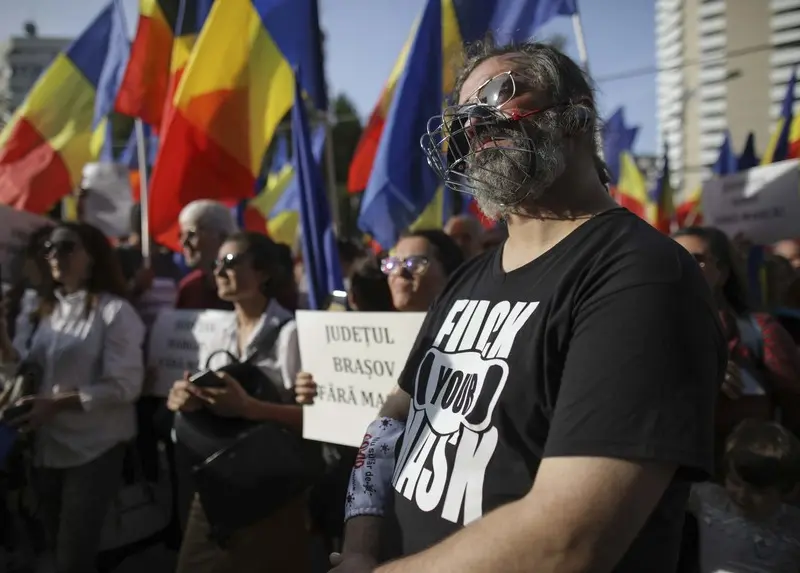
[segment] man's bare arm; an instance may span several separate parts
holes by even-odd
[[[365,515],[351,518],[346,522],[342,554],[355,553],[367,555],[377,560],[380,550],[380,535],[383,519],[382,517]],[[406,421],[410,405],[410,396],[398,386],[395,387],[385,401],[379,413],[379,418],[391,418],[402,422]]]
[[[608,573],[615,567],[642,528],[668,486],[676,469],[673,464],[641,463],[607,458],[564,457],[544,459],[539,468],[533,488],[523,499],[500,508],[437,545],[419,554],[387,564],[377,569],[375,573],[409,573],[421,571],[458,571],[462,573],[484,573],[496,571],[507,573],[521,573],[534,570],[538,573]]]
[[[401,421],[406,421],[410,406],[410,395],[406,393],[403,389],[396,385],[387,397],[379,412],[379,417],[386,417],[395,419]]]

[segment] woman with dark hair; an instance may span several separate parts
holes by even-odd
[[[425,312],[443,289],[449,277],[464,261],[463,253],[453,239],[441,230],[418,230],[403,234],[390,255],[381,261],[381,270],[387,275],[394,305],[397,310],[403,312]]]
[[[170,411],[189,413],[205,410],[216,416],[257,422],[272,421],[299,435],[302,431],[302,408],[294,403],[293,385],[300,363],[296,324],[292,313],[278,302],[277,297],[286,291],[292,269],[286,269],[284,250],[265,235],[249,232],[230,235],[222,245],[214,265],[214,274],[219,298],[234,305],[234,318],[209,349],[217,352],[208,367],[218,371],[230,363],[232,356],[258,368],[278,392],[283,403],[262,401],[247,393],[243,386],[244,380],[237,380],[230,374],[221,374],[221,388],[201,388],[191,383],[188,378],[175,383],[168,400]],[[223,544],[212,532],[219,531],[218,525],[210,522],[199,496],[193,499],[176,572],[244,572],[269,570],[290,573],[308,571],[308,543],[305,497],[301,494],[269,514],[235,527]],[[201,366],[208,358],[201,357]]]
[[[731,243],[725,234],[718,229],[706,227],[690,227],[676,232],[672,237],[690,252],[698,262],[715,296],[721,321],[728,343],[730,358],[723,394],[718,404],[716,425],[720,444],[737,424],[747,418],[774,419],[777,407],[781,409],[785,424],[796,432],[800,429],[800,356],[790,336],[771,315],[754,311],[749,300],[745,282],[741,276]]]
[[[355,311],[376,311],[425,312],[444,288],[449,277],[464,261],[463,251],[452,238],[441,230],[420,230],[404,233],[391,253],[380,257],[380,267],[366,260],[351,277],[349,300]],[[336,512],[328,511],[328,523],[335,521],[339,527],[326,527],[332,536],[341,539],[344,510],[344,502],[350,477],[350,472],[357,453],[354,448],[339,448],[341,458],[339,464],[331,473],[331,479],[326,492],[337,502]],[[298,403],[312,405],[317,394],[317,385],[311,372],[302,372],[297,377],[295,390]],[[396,547],[386,546],[387,556],[393,556],[398,552]],[[376,276],[375,272],[382,272],[383,278]],[[309,365],[306,370],[312,370],[314,365]]]
[[[142,346],[145,329],[135,310],[125,299],[125,284],[115,252],[101,231],[87,223],[62,223],[51,232],[43,250],[53,282],[42,290],[37,314],[39,323],[28,348],[15,347],[3,327],[0,340],[0,354],[5,364],[23,362],[34,375],[35,392],[14,405],[14,410],[5,410],[11,424],[27,432],[33,432],[34,484],[57,573],[90,573],[94,570],[104,522],[121,482],[125,445],[136,436],[135,402],[141,390],[144,372]]]
[[[393,305],[392,296],[388,283],[387,277],[381,270],[380,260],[374,256],[368,256],[354,263],[353,270],[349,278],[350,286],[348,293],[348,303],[351,309],[359,311],[365,311],[378,312],[395,310]]]

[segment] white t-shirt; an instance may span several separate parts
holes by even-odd
[[[723,487],[712,483],[693,484],[689,502],[689,511],[697,517],[699,529],[701,573],[798,573],[800,569],[800,509],[784,504],[770,519],[754,521],[744,516]]]

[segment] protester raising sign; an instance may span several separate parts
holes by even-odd
[[[740,173],[708,180],[703,187],[702,200],[703,216],[707,225],[719,228],[731,238],[741,234],[757,244],[769,244],[785,239],[795,238],[798,233],[798,222],[800,218],[800,160],[789,160],[754,168]]]
[[[364,429],[376,416],[387,395],[397,382],[424,318],[424,313],[340,312],[297,311],[297,317],[299,346],[304,370],[313,374],[318,386],[318,395],[313,405],[304,409],[303,438],[356,447],[361,445]]]
[[[207,311],[164,309],[158,315],[150,331],[147,361],[152,378],[147,385],[147,394],[157,396],[167,397],[174,382],[183,378],[185,371],[193,373],[204,367],[199,361],[201,356],[207,356],[218,348],[208,348],[214,341],[218,341],[220,331],[232,324],[232,313],[228,311],[208,310]]]

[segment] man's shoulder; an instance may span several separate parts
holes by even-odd
[[[685,249],[671,238],[627,210],[620,210],[609,216],[589,234],[584,246],[588,260],[575,261],[591,270],[584,275],[595,284],[605,285],[611,291],[651,284],[671,284],[682,289],[705,293],[709,290],[698,264]]]

